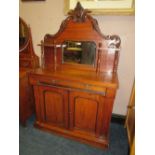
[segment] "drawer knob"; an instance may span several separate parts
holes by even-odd
[[[91,85],[87,84],[84,86],[88,89],[90,86]]]
[[[54,83],[58,82],[58,80],[54,80],[53,78],[52,83],[56,84]]]

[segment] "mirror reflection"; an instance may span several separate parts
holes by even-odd
[[[96,44],[94,42],[86,41],[67,41],[62,45],[64,45],[63,52],[63,63],[69,63],[82,64],[93,65],[95,64],[96,48]]]
[[[22,19],[19,19],[19,48],[23,47],[25,44],[26,46],[26,44],[28,40],[29,35],[29,31],[27,26]]]

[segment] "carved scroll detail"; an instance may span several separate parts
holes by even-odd
[[[70,17],[74,20],[72,21],[79,22],[84,22],[88,13],[90,13],[92,12],[88,10],[83,8],[80,3],[81,2],[78,2],[74,10],[72,10],[67,14],[70,15]]]
[[[104,38],[107,36],[104,36],[101,32],[99,27],[98,24],[97,20],[92,17],[89,13],[91,13],[91,11],[83,8],[81,4],[79,3],[81,2],[77,2],[77,4],[75,8],[73,8],[75,9],[68,12],[68,17],[64,20],[63,21],[61,24],[59,31],[55,34],[54,35],[48,34],[45,35],[44,40],[46,40],[48,38],[53,38],[53,39],[55,38],[64,31],[67,26],[67,25],[70,20],[74,20],[72,21],[79,23],[84,23],[86,20],[87,19],[91,21],[94,31],[95,30]]]
[[[119,36],[117,35],[108,35],[106,36],[105,37],[106,41],[107,39],[108,44],[108,48],[119,48],[121,43],[121,40]]]
[[[77,2],[77,4],[74,10],[72,10],[68,13],[69,17],[68,16],[67,20],[65,20],[61,26],[63,29],[66,25],[66,21],[70,19],[71,19],[75,22],[85,22],[86,19],[89,19],[91,22],[94,29],[103,37],[105,37],[101,32],[99,27],[98,24],[97,20],[95,19],[90,15],[91,11],[83,8],[81,4],[79,3],[81,2]]]
[[[110,48],[111,48],[115,50],[116,51],[115,54],[115,58],[113,72],[117,72],[118,63],[119,59],[119,57],[120,51],[119,53],[120,49],[119,51],[120,48],[121,40],[119,36],[117,35],[108,35],[106,36],[105,37],[105,38],[108,44],[107,44],[109,49]]]

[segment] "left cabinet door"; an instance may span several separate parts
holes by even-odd
[[[58,88],[50,86],[39,86],[38,89],[39,95],[39,99],[37,103],[35,104],[38,104],[36,108],[36,112],[37,111],[37,109],[40,114],[41,122],[49,125],[64,128],[68,128],[68,91],[65,90],[61,88]]]

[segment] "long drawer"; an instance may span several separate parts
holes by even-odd
[[[50,79],[48,78],[44,79],[46,78],[43,79],[39,77],[40,78],[36,78],[31,76],[30,79],[30,83],[34,85],[41,85],[52,86],[63,87],[67,89],[79,89],[85,91],[93,92],[101,94],[105,96],[106,92],[106,88],[104,87],[100,87],[95,85],[84,83],[76,82],[68,80],[63,80],[51,78]]]

